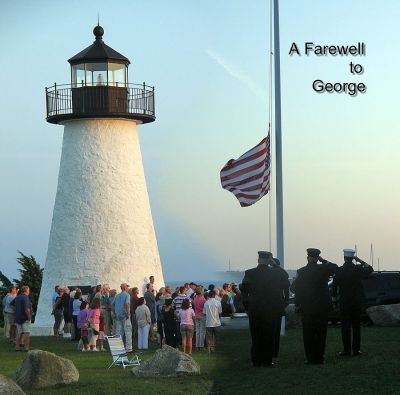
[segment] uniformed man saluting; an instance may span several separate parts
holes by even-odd
[[[280,340],[282,321],[282,316],[280,316],[277,320],[277,324],[275,333],[274,342],[273,352],[272,356],[274,361],[276,362],[278,361],[278,357],[280,345]],[[284,302],[284,306],[286,309],[287,305],[288,307],[290,294],[289,293],[289,285],[290,287],[289,277],[288,273],[282,268],[279,259],[275,258],[272,259],[276,262],[274,268],[277,270],[281,271],[286,278],[287,280],[287,287],[283,290],[283,294],[282,297]]]
[[[355,250],[351,249],[344,249],[344,262],[343,266],[339,268],[334,277],[333,288],[335,297],[338,294],[341,319],[341,327],[343,347],[343,351],[338,354],[341,356],[350,356],[352,350],[354,356],[361,355],[360,346],[360,329],[362,306],[364,295],[362,284],[362,278],[367,276],[373,272],[373,268],[362,260],[355,256]],[[354,265],[353,260],[360,263],[360,265]]]
[[[310,247],[307,251],[307,258],[308,264],[299,270],[295,284],[295,300],[296,310],[300,312],[302,317],[303,335],[303,340],[307,364],[320,364],[324,363],[324,357],[328,319],[328,314],[332,306],[331,299],[329,294],[328,283],[329,278],[337,271],[338,266],[320,257],[321,250]]]
[[[251,359],[254,366],[263,366],[270,367],[274,366],[272,359],[275,343],[275,335],[279,319],[284,315],[284,292],[289,287],[289,283],[286,272],[275,268],[276,264],[272,257],[272,253],[265,251],[258,251],[258,267],[246,271],[241,288],[243,300],[243,304],[249,317],[249,324],[252,341],[251,352]]]

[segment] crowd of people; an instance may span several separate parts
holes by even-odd
[[[106,284],[94,286],[85,295],[81,289],[56,286],[52,297],[52,314],[54,318],[54,336],[73,340],[78,341],[78,351],[104,351],[105,336],[121,335],[127,352],[132,352],[136,341],[138,350],[147,350],[150,341],[175,347],[181,346],[184,353],[192,354],[194,344],[197,350],[207,350],[210,354],[215,348],[215,338],[221,323],[220,317],[228,317],[235,313],[247,312],[252,341],[251,358],[254,366],[274,366],[273,360],[278,357],[282,316],[289,301],[289,276],[280,266],[280,262],[268,251],[259,251],[258,266],[246,271],[241,286],[226,283],[220,288],[210,285],[206,288],[202,285],[191,282],[173,289],[169,286],[156,288],[154,276],[150,276],[141,296],[139,288],[123,283],[118,291]],[[332,302],[328,287],[328,280],[333,277],[333,296],[338,300],[341,316],[343,350],[341,356],[360,356],[360,328],[363,294],[361,279],[373,272],[373,268],[355,255],[355,250],[344,249],[344,265],[340,267],[322,258],[320,249],[308,248],[307,253],[307,265],[298,270],[298,275],[291,287],[295,294],[296,313],[301,313],[306,364],[322,364],[324,360],[328,315]],[[15,345],[16,351],[20,351],[23,342],[25,351],[29,351],[30,342],[29,338],[32,307],[29,297],[29,287],[25,286],[20,290],[13,286],[3,300],[5,327],[4,333]]]
[[[4,336],[9,338],[10,342],[15,344],[15,350],[20,352],[23,344],[26,352],[28,352],[30,347],[30,329],[32,313],[32,304],[29,298],[30,288],[27,286],[22,286],[21,290],[15,286],[11,286],[9,292],[3,300],[4,330]]]
[[[191,282],[177,287],[173,290],[169,285],[156,289],[154,276],[150,276],[141,297],[139,287],[131,287],[125,283],[121,284],[119,292],[115,289],[110,289],[108,284],[98,285],[90,289],[86,296],[79,287],[71,290],[67,287],[56,286],[52,298],[52,313],[54,317],[54,336],[78,341],[78,349],[84,351],[103,351],[105,336],[122,336],[127,353],[134,349],[143,350],[148,349],[150,340],[161,345],[166,344],[175,348],[181,345],[183,351],[191,354],[195,344],[196,350],[215,351],[215,336],[221,324],[220,317],[228,317],[235,313],[244,313],[244,309],[241,292],[238,285],[225,283],[220,289],[211,284],[206,288],[202,285]],[[60,329],[64,321],[63,330]],[[136,348],[134,343],[135,339],[137,343]]]

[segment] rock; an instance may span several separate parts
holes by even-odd
[[[295,305],[293,304],[289,304],[286,308],[286,328],[291,329],[301,328],[302,327],[301,314],[297,313],[295,313]]]
[[[400,326],[400,304],[392,304],[390,305],[380,305],[371,307],[366,310],[369,317],[374,324],[380,326]]]
[[[19,385],[16,384],[13,380],[8,377],[1,374],[0,375],[0,394],[3,395],[25,395],[25,392],[21,389]]]
[[[58,356],[52,353],[40,350],[33,350],[28,352],[26,357],[22,363],[17,369],[16,374],[16,382],[23,388],[40,388],[60,384],[68,384],[76,382],[79,380],[79,373],[72,361]]]
[[[145,362],[141,366],[132,369],[133,375],[140,377],[173,377],[179,375],[196,375],[200,374],[200,367],[192,357],[178,350],[167,345],[164,345],[163,347],[155,352],[154,356]]]

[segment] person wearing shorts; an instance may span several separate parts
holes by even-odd
[[[17,296],[14,300],[15,310],[15,323],[17,330],[16,345],[15,350],[20,352],[20,345],[22,337],[24,337],[25,351],[28,352],[30,345],[30,326],[32,306],[29,298],[29,294],[30,290],[28,286],[23,286],[21,290],[21,294]]]
[[[13,302],[17,295],[18,289],[14,286],[10,287],[10,291],[4,299],[3,301],[4,321],[4,336],[10,339],[11,342],[15,342],[16,328],[14,323],[15,319],[14,320],[15,312],[15,306]]]
[[[88,305],[86,301],[82,301],[81,305],[80,306],[80,310],[77,317],[77,327],[80,332],[80,336],[81,338],[78,345],[78,349],[82,351],[88,351],[90,348],[89,344],[88,331]]]
[[[222,307],[220,302],[215,298],[216,292],[214,289],[209,292],[209,297],[205,303],[203,311],[206,316],[206,324],[207,346],[208,353],[215,350],[215,336],[217,332],[217,328],[221,327],[221,324],[219,316],[222,312]]]
[[[192,345],[194,330],[194,323],[195,315],[194,310],[190,307],[190,303],[189,299],[184,299],[180,310],[178,314],[180,321],[180,331],[182,338],[183,353],[186,353],[186,349],[188,344],[188,352],[190,356],[192,353]]]

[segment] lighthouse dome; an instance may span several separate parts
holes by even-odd
[[[95,39],[92,44],[75,55],[68,60],[71,67],[71,80],[69,85],[56,85],[46,88],[47,122],[58,123],[68,120],[86,118],[123,118],[136,120],[140,123],[154,122],[155,118],[154,103],[154,87],[146,86],[146,84],[135,84],[129,83],[128,73],[129,59],[104,43],[103,39],[104,31],[102,26],[98,25],[93,28]]]

